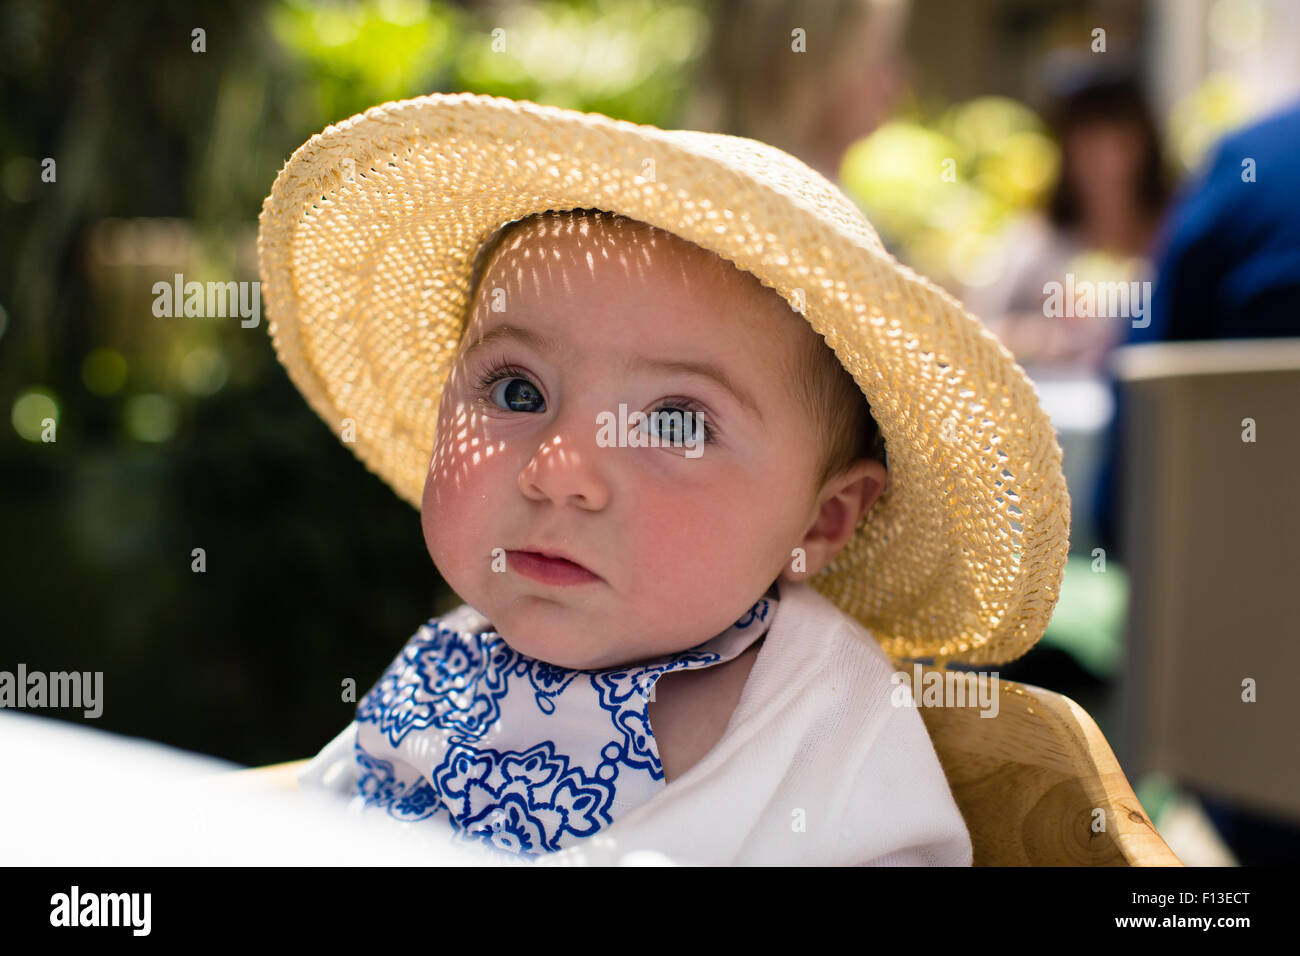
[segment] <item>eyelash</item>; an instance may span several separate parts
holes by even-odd
[[[479,378],[476,384],[477,390],[482,391],[504,379],[517,377],[527,379],[528,375],[525,371],[505,362],[492,363]]]
[[[499,382],[512,378],[521,378],[531,381],[527,372],[513,365],[503,361],[497,361],[490,364],[477,379],[475,386],[478,392],[486,391]],[[707,411],[697,402],[685,398],[666,401],[655,410],[666,408],[675,408],[698,414]],[[717,439],[716,427],[705,422],[702,426],[704,433],[704,444],[713,444]],[[483,398],[491,403],[490,394]]]

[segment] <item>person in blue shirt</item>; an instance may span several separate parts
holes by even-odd
[[[1300,173],[1300,103],[1223,139],[1203,173],[1186,186],[1157,240],[1157,274],[1147,326],[1128,328],[1124,344],[1170,341],[1300,336]],[[1096,507],[1101,541],[1108,555],[1120,556],[1116,501],[1123,416],[1122,394],[1117,382],[1111,381],[1116,409],[1096,494]]]

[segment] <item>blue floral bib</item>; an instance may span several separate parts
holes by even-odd
[[[709,667],[736,657],[768,631],[777,603],[774,588],[728,630],[688,650],[628,667],[580,671],[558,667],[514,651],[479,613],[467,605],[422,626],[358,706],[356,756],[359,771],[355,794],[364,808],[382,808],[401,821],[450,825],[452,839],[485,843],[521,857],[537,857],[593,835],[664,788],[664,774],[647,713],[657,679],[668,672]]]

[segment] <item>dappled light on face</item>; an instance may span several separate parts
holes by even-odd
[[[609,501],[608,489],[603,480],[589,467],[592,463],[574,443],[557,434],[541,444],[532,458],[519,474],[518,485],[520,491],[525,497],[538,502],[550,501],[558,506],[573,503],[586,510],[601,510]]]
[[[454,371],[447,392],[447,400],[456,404],[448,409],[439,429],[427,479],[437,489],[462,490],[468,483],[472,468],[483,466],[495,456],[506,453],[508,443],[503,439],[492,442],[484,437],[488,417],[464,398],[458,396],[454,381],[460,373],[459,368]],[[588,459],[577,450],[574,438],[559,434],[553,434],[541,440],[531,457],[522,462],[517,478],[518,491],[523,497],[538,501],[552,500],[558,502],[576,500],[587,507],[596,507],[607,498],[602,486],[587,474]]]
[[[457,365],[450,375],[446,391],[446,400],[455,403],[453,407],[441,411],[435,446],[431,459],[428,480],[437,484],[449,483],[458,490],[467,477],[470,468],[485,463],[495,455],[505,451],[505,441],[489,442],[481,437],[484,427],[484,415],[463,399],[457,397],[461,392],[458,386],[464,371]]]
[[[652,270],[652,263],[657,257],[662,260],[673,251],[666,246],[661,236],[652,230],[641,228],[635,229],[625,225],[587,231],[572,258],[575,265],[584,263],[589,277],[594,279],[599,268],[614,268],[629,280],[634,279],[643,284],[649,283]],[[675,275],[685,285],[686,269],[680,265],[676,270],[660,270],[660,276]]]
[[[718,258],[677,237],[640,222],[605,216],[598,220],[562,215],[545,216],[517,227],[490,256],[476,296],[475,320],[486,320],[493,311],[509,311],[522,295],[535,302],[560,294],[573,297],[604,274],[621,284],[649,288],[655,283],[673,282],[683,292],[689,291],[691,275],[686,261],[692,257]]]
[[[542,473],[544,469],[552,468],[556,464],[564,464],[568,457],[569,451],[564,445],[562,436],[554,435],[548,440],[541,443],[535,455],[521,472],[520,477],[521,488],[527,482],[531,482],[534,477]]]
[[[547,441],[542,443],[536,455],[530,465],[540,465],[553,461],[553,455],[556,463],[563,464],[571,458],[577,459],[577,454],[570,448],[566,448],[562,435],[554,435]]]

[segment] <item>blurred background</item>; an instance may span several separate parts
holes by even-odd
[[[822,171],[859,203],[896,256],[950,289],[1001,338],[1034,380],[1061,438],[1072,499],[1072,553],[1059,607],[1042,645],[1001,673],[1073,696],[1096,719],[1170,846],[1188,863],[1226,865],[1300,861],[1297,711],[1252,711],[1241,686],[1295,661],[1296,617],[1276,603],[1300,577],[1294,497],[1271,484],[1300,437],[1294,337],[1300,336],[1300,132],[1300,5],[1282,0],[823,0],[570,0],[507,2],[242,0],[116,5],[6,1],[0,8],[0,467],[3,559],[0,669],[104,671],[104,711],[96,726],[255,766],[313,755],[354,716],[339,683],[352,677],[363,695],[422,621],[455,603],[426,554],[416,513],[363,468],[306,405],[275,360],[265,328],[230,319],[154,315],[156,281],[256,281],[256,217],[281,165],[311,134],[380,102],[437,91],[489,92],[669,127],[709,129],[768,140]],[[1048,286],[1063,283],[1153,289],[1117,315],[1050,314]],[[1237,517],[1254,500],[1256,525],[1198,520],[1196,542],[1173,535],[1188,507]],[[1192,599],[1231,593],[1231,634]],[[1214,394],[1228,424],[1212,433],[1192,396]],[[1116,354],[1141,345],[1153,359],[1117,365]],[[1205,470],[1207,460],[1238,468],[1233,479]],[[1258,439],[1239,436],[1246,416],[1258,421]],[[49,718],[83,722],[79,711],[42,711]],[[1181,572],[1175,561],[1191,550],[1202,560]],[[1267,380],[1267,395],[1240,391]]]

